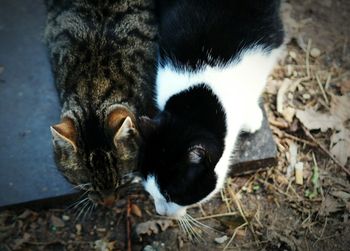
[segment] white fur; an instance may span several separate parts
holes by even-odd
[[[186,211],[186,207],[184,207],[172,202],[167,202],[163,195],[160,192],[159,187],[154,176],[153,175],[149,175],[143,184],[147,192],[150,193],[153,198],[157,213],[161,215],[165,215],[176,218],[179,218],[185,215]]]
[[[168,99],[172,96],[180,92],[199,84],[204,83],[211,88],[218,98],[221,103],[226,114],[227,132],[225,139],[225,149],[222,156],[216,166],[215,171],[218,178],[215,190],[200,202],[205,201],[212,197],[216,192],[222,188],[229,167],[231,163],[231,154],[234,148],[238,134],[242,129],[253,133],[260,128],[263,116],[258,105],[258,101],[265,85],[266,80],[277,60],[281,50],[280,48],[270,51],[264,51],[260,46],[241,52],[240,60],[233,61],[225,65],[218,64],[216,67],[206,66],[199,70],[194,72],[189,70],[177,69],[169,63],[158,69],[156,84],[157,93],[156,100],[160,109],[163,110]],[[169,208],[171,203],[167,203],[160,193],[154,177],[146,180],[146,190],[150,192],[155,199],[156,208]]]

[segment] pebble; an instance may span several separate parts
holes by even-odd
[[[229,239],[228,236],[224,235],[224,236],[216,238],[213,240],[218,244],[223,244],[224,243]]]
[[[67,215],[62,215],[62,219],[65,221],[69,221],[70,219],[71,218]]]
[[[288,95],[288,99],[293,99],[293,97],[294,97],[292,93],[288,93],[287,97]]]
[[[289,55],[292,59],[296,59],[297,57],[297,56],[296,52],[292,51],[291,52],[290,50]]]
[[[76,224],[75,226],[77,235],[81,235],[82,227],[82,225],[80,224]]]
[[[321,51],[317,48],[312,48],[310,51],[310,55],[315,58],[319,57],[321,55]]]
[[[303,98],[307,100],[311,98],[311,95],[307,93],[305,93],[304,95],[303,93]]]

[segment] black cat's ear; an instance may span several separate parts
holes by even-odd
[[[196,146],[191,147],[188,152],[188,158],[189,162],[193,163],[194,164],[198,164],[202,162],[206,157],[207,152],[205,148],[204,147],[200,145],[196,145]]]
[[[50,127],[53,138],[54,141],[59,142],[66,144],[68,144],[72,147],[73,147],[74,152],[77,152],[77,148],[76,144],[77,134],[74,122],[71,118],[66,117],[64,118],[63,118],[61,123],[54,125]]]
[[[157,126],[157,122],[154,120],[153,120],[146,116],[142,116],[137,120],[140,122],[138,122],[140,129],[141,134],[143,138],[147,138],[156,130]]]

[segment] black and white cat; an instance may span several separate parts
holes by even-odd
[[[153,119],[141,118],[140,124],[144,137],[144,144],[141,149],[140,166],[144,181],[144,186],[154,199],[156,210],[159,214],[177,217],[183,216],[189,206],[207,200],[222,188],[231,160],[237,137],[242,130],[253,133],[260,128],[263,117],[258,102],[268,76],[278,59],[282,47],[284,31],[279,15],[280,0],[160,0],[158,2],[160,26],[159,57],[156,84],[156,102],[161,112]]]

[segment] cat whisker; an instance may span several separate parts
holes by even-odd
[[[88,199],[88,197],[87,197],[83,199],[81,199],[83,195],[81,196],[80,196],[78,200],[72,203],[72,204],[65,208],[65,210],[72,209],[73,207],[73,209],[75,208],[82,203]]]
[[[89,205],[89,201],[86,201],[83,205],[83,207],[81,209],[74,222],[77,222],[79,219],[81,215],[82,217],[82,214],[87,206]]]
[[[188,228],[191,234],[191,236],[193,236],[195,241],[197,242],[204,241],[204,240],[201,235],[191,224],[187,219],[188,218],[184,218],[184,224],[187,225]]]
[[[188,214],[186,214],[187,219],[193,223],[195,225],[200,228],[201,227],[203,227],[211,230],[217,232],[221,232],[217,230],[201,222],[200,222]],[[204,228],[203,230],[205,231]]]
[[[92,206],[92,203],[89,199],[88,204],[88,205],[87,209],[86,209],[84,214],[82,218],[82,221],[85,221],[87,215],[89,211]]]
[[[85,183],[83,184],[79,184],[77,185],[72,187],[72,189],[77,189],[78,188],[84,190],[86,190],[86,186],[87,187],[91,186],[91,183]]]

